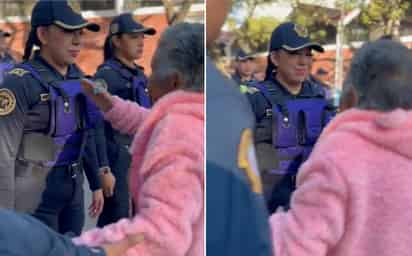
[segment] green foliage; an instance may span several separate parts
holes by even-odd
[[[366,26],[374,28],[378,26],[382,26],[384,34],[393,34],[396,27],[396,25],[400,25],[400,20],[404,19],[411,7],[410,1],[398,0],[372,0],[368,7],[362,13],[360,17],[361,22]]]
[[[271,17],[263,17],[259,18],[252,18],[248,19],[244,25],[240,28],[234,30],[235,38],[237,38],[235,42],[235,46],[239,47],[252,52],[266,51],[268,42],[270,39],[271,34],[273,30],[279,23],[279,21]]]

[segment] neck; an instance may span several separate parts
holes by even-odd
[[[123,64],[130,68],[132,68],[132,69],[136,67],[134,60],[131,60],[126,58],[120,54],[115,54],[115,57],[120,60]]]
[[[49,52],[45,50],[40,50],[40,56],[46,60],[48,64],[49,64],[58,71],[61,75],[66,76],[68,69],[68,65],[66,64],[64,64],[55,60]]]
[[[278,73],[276,73],[276,79],[280,82],[283,87],[293,95],[297,95],[301,91],[302,85],[302,83],[300,82],[290,82],[281,75]]]

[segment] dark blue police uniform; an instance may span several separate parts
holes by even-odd
[[[236,71],[232,76],[232,80],[238,85],[241,93],[245,93],[247,92],[249,87],[256,83],[257,81],[253,79],[251,80],[246,81],[242,80],[242,79],[239,73]],[[235,61],[236,60],[237,62],[241,61],[252,60],[255,58],[251,55],[246,53],[244,50],[240,49],[239,49],[236,55]]]
[[[101,118],[97,109],[81,92],[80,80],[83,76],[80,70],[74,65],[69,65],[66,76],[62,75],[48,63],[36,52],[34,58],[19,64],[6,74],[4,81],[0,88],[0,130],[5,139],[0,141],[0,167],[2,175],[0,179],[0,206],[16,210],[20,212],[30,213],[54,229],[62,233],[70,232],[80,234],[84,220],[82,157],[87,153],[86,161],[93,166],[92,171],[86,173],[92,190],[100,188],[97,171],[97,159],[95,141],[94,124],[96,120]],[[79,29],[83,27],[96,31],[98,26],[87,22],[70,8],[65,1],[39,1],[33,9],[32,20],[32,31],[29,37],[28,46],[33,42],[34,31],[37,26],[45,26],[53,24],[56,18],[54,14],[59,14],[60,26]],[[26,49],[31,51],[31,46]]]
[[[262,195],[262,187],[255,159],[252,131],[254,124],[254,118],[246,98],[239,92],[234,83],[224,78],[208,60],[207,67],[207,112],[206,129],[207,133],[206,194],[207,237],[206,244],[207,255],[272,255],[271,238],[267,212]],[[221,115],[222,110],[230,114],[231,119]]]
[[[104,80],[110,93],[124,99],[136,102],[143,107],[150,108],[152,104],[148,93],[147,84],[147,78],[143,71],[143,68],[137,65],[133,67],[127,66],[114,56],[114,51],[110,45],[110,41],[112,36],[124,33],[143,33],[149,35],[154,35],[156,31],[152,28],[148,28],[137,22],[133,18],[132,14],[126,13],[114,18],[110,26],[110,34],[106,40],[105,53],[105,60],[103,64],[99,66],[94,78]],[[105,199],[104,209],[98,220],[98,226],[103,226],[112,223],[129,216],[129,207],[130,203],[127,179],[128,175],[128,171],[131,159],[128,149],[132,141],[132,137],[121,133],[113,128],[110,123],[105,122],[106,145],[97,148],[99,157],[104,159],[105,150],[107,150],[108,159],[108,163],[116,179],[116,182],[113,196]]]
[[[13,57],[7,51],[0,55],[0,84],[3,80],[3,79],[5,72],[9,71],[13,66],[16,63]],[[10,37],[11,35],[10,33],[2,30],[0,30],[0,37]]]
[[[102,248],[98,247],[91,248],[84,246],[77,246],[72,243],[71,238],[57,233],[45,225],[29,215],[16,213],[16,212],[0,209],[0,255],[27,256],[27,255],[36,256],[91,256],[105,256],[106,254]]]
[[[276,78],[276,69],[270,62],[265,81],[255,84],[253,88],[249,89],[248,97],[256,118],[255,139],[258,161],[264,186],[264,192],[270,212],[274,212],[278,206],[288,207],[291,194],[295,188],[295,176],[300,166],[308,157],[312,148],[324,127],[332,117],[334,112],[333,107],[326,101],[324,89],[318,84],[305,80],[302,84],[301,90],[296,94],[291,94]],[[310,42],[306,34],[296,25],[292,23],[283,23],[272,33],[270,51],[282,49],[288,51],[296,51],[307,47],[320,51],[324,51],[320,45]]]

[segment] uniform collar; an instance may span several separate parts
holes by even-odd
[[[82,73],[78,67],[74,64],[69,65],[67,74],[64,76],[61,74],[52,66],[40,55],[40,51],[36,50],[34,54],[33,61],[41,65],[46,69],[51,72],[54,76],[59,78],[59,80],[78,79],[83,76]]]
[[[322,92],[319,90],[317,90],[311,82],[307,80],[303,81],[303,83],[301,89],[299,93],[295,95],[291,94],[281,82],[276,79],[275,75],[274,75],[268,80],[271,81],[273,85],[274,84],[276,89],[280,90],[284,94],[301,98],[323,96]]]
[[[121,67],[126,69],[134,75],[138,75],[142,68],[135,64],[135,68],[131,68],[123,63],[121,60],[115,57],[114,56],[113,61],[118,62],[121,66]]]

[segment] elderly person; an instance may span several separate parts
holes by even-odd
[[[112,242],[123,238],[128,234],[142,233],[146,240],[129,250],[127,255],[168,255],[172,256],[195,255],[203,255],[204,165],[203,143],[204,139],[204,94],[204,27],[200,24],[180,23],[167,29],[162,36],[151,63],[152,71],[148,86],[151,97],[155,103],[152,109],[147,109],[134,102],[123,100],[116,96],[112,96],[101,87],[87,80],[83,81],[84,89],[103,111],[106,119],[115,128],[134,137],[130,150],[132,159],[129,175],[130,191],[138,213],[131,219],[123,219],[102,229],[91,230],[74,240],[78,243],[95,246],[105,242]]]
[[[341,107],[344,111],[335,118],[324,130],[310,157],[300,170],[297,179],[297,189],[292,197],[291,208],[288,212],[279,212],[271,216],[270,221],[272,229],[275,255],[323,255],[334,256],[349,255],[353,256],[368,255],[409,255],[412,249],[412,239],[410,235],[410,224],[412,223],[411,176],[409,172],[412,168],[412,156],[410,148],[412,141],[412,89],[411,82],[412,56],[408,48],[399,43],[388,40],[381,40],[363,45],[353,58]]]

